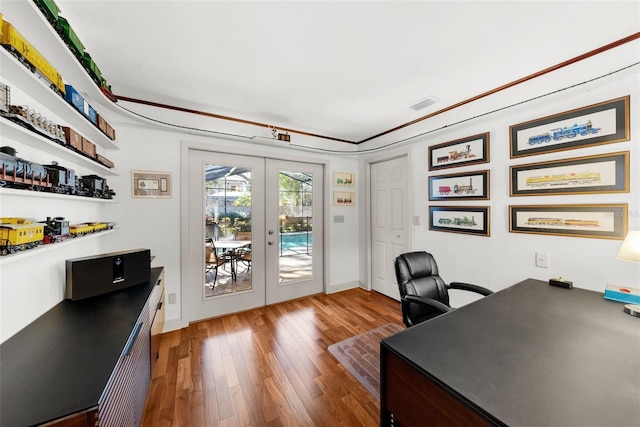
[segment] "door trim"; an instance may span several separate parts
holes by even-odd
[[[297,151],[285,148],[258,146],[246,143],[246,140],[215,138],[193,136],[189,139],[180,139],[180,227],[180,285],[178,289],[180,310],[180,316],[165,323],[165,330],[170,331],[186,327],[190,324],[188,273],[184,267],[188,262],[188,224],[186,220],[188,216],[188,172],[189,150],[197,150],[238,155],[240,146],[251,156],[318,164],[324,166],[324,189],[323,200],[324,204],[323,221],[324,258],[323,275],[323,293],[327,293],[329,286],[328,282],[330,270],[329,242],[330,198],[330,162],[320,154],[314,157],[297,155]]]
[[[403,157],[407,157],[407,179],[406,183],[407,193],[407,206],[406,219],[407,223],[411,228],[407,231],[406,244],[406,248],[414,248],[414,226],[413,217],[415,210],[415,204],[413,194],[414,187],[413,182],[413,166],[411,160],[412,158],[410,149],[406,149],[371,158],[365,160],[365,192],[364,196],[365,202],[365,225],[366,229],[365,236],[367,281],[365,289],[370,291],[372,290],[373,268],[372,255],[373,251],[372,246],[372,226],[371,171],[372,165],[375,164],[393,160]]]

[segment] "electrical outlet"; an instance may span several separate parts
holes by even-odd
[[[536,266],[542,268],[549,268],[550,266],[549,254],[548,253],[540,252],[536,252],[536,256],[535,261]]]
[[[168,304],[175,304],[176,302],[176,293],[169,293],[168,296]]]

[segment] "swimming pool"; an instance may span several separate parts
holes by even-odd
[[[280,234],[280,243],[281,249],[292,250],[302,250],[306,251],[312,247],[312,232],[294,232],[290,233],[284,233]]]

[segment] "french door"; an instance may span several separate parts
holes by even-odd
[[[323,291],[323,187],[323,169],[321,165],[195,150],[189,150],[188,207],[188,260],[185,266],[188,283],[189,320],[193,321],[227,314],[316,293]]]

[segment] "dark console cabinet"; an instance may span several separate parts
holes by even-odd
[[[152,268],[150,281],[133,287],[79,301],[63,301],[0,346],[0,425],[15,426],[43,425],[48,426],[136,426],[140,424],[151,374],[151,364],[157,355],[151,353],[152,331],[161,331],[164,318],[163,296],[164,284],[163,267]]]

